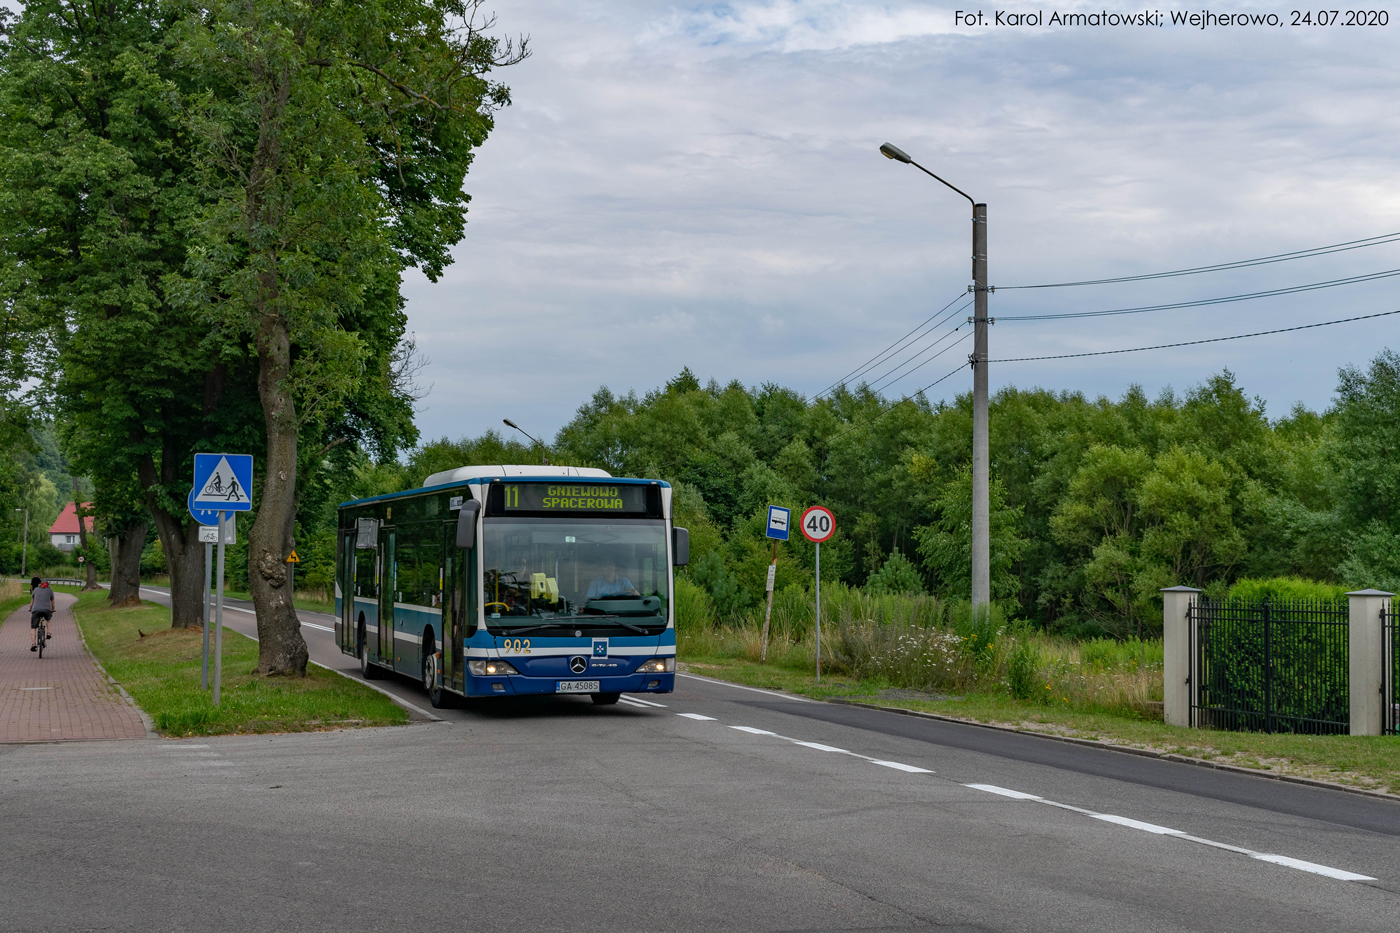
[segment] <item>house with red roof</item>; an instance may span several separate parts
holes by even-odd
[[[77,512],[75,503],[69,502],[49,530],[51,544],[63,551],[71,551],[81,543]],[[94,517],[90,515],[83,517],[87,533],[93,533]],[[83,503],[84,510],[92,509],[91,503]]]

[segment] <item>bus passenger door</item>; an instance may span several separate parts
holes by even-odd
[[[343,652],[354,654],[357,649],[356,612],[355,608],[356,537],[354,532],[340,534],[339,564],[335,579],[336,594],[340,600],[339,635],[339,644]]]
[[[460,689],[461,679],[461,587],[457,578],[461,557],[455,546],[455,524],[445,523],[442,528],[443,533],[441,600],[440,604],[442,625],[440,636],[442,643],[441,672],[443,686]]]
[[[396,533],[392,530],[381,532],[380,544],[381,580],[378,638],[378,657],[380,662],[393,666],[395,657],[394,653],[395,603],[397,595]]]
[[[465,659],[464,643],[476,630],[476,616],[474,595],[475,573],[475,549],[459,549],[455,547],[455,522],[445,527],[444,553],[445,583],[444,602],[444,624],[447,633],[444,637],[444,669],[443,682],[457,690],[464,690]]]

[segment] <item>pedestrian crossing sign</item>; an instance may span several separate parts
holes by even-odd
[[[214,511],[251,511],[252,455],[209,453],[196,453],[195,458],[193,493],[191,507]]]

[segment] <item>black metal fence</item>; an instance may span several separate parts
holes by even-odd
[[[1400,708],[1397,704],[1396,685],[1400,680],[1400,629],[1397,629],[1395,603],[1390,599],[1383,603],[1381,613],[1382,649],[1382,688],[1383,720],[1382,733],[1386,735],[1395,735],[1400,733],[1397,729],[1397,720],[1400,716]]]
[[[1343,600],[1210,599],[1203,597],[1190,610],[1194,683],[1191,725],[1233,730],[1317,734],[1346,734],[1349,730],[1348,602]]]

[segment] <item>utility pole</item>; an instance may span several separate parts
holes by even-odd
[[[973,402],[972,510],[971,523],[971,601],[974,608],[990,604],[990,547],[988,389],[988,298],[991,289],[988,284],[987,241],[987,204],[977,202],[970,196],[916,162],[898,147],[885,142],[879,151],[889,159],[912,165],[968,200],[973,205],[973,244],[974,350],[968,359],[974,371]]]
[[[990,535],[989,492],[988,373],[988,309],[987,204],[974,202],[973,213],[974,346],[971,362],[973,370],[973,432],[971,546],[971,603],[975,607],[990,604],[989,539]]]

